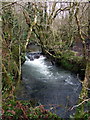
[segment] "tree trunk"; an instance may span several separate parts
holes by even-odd
[[[86,68],[85,78],[84,82],[85,80],[86,85],[85,86],[90,89],[90,60],[88,60]]]
[[[18,82],[20,82],[21,78],[21,46],[19,42],[19,71]]]
[[[75,17],[78,29],[78,33],[79,37],[81,40],[82,45],[83,47],[82,52],[83,50],[83,57],[85,61],[86,59],[86,46],[84,36],[83,38],[80,26],[80,22],[78,18],[79,7],[78,6],[80,5],[75,6],[78,8],[76,8]]]
[[[25,51],[29,42],[30,37],[32,32],[32,25],[29,30],[28,34],[25,45]]]

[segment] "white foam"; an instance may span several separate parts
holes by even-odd
[[[26,60],[24,64],[31,66],[32,66],[37,69],[35,70],[39,72],[42,74],[47,75],[45,76],[50,75],[50,73],[49,68],[51,67],[46,65],[44,60],[45,60],[46,57],[42,56],[40,56],[40,58],[32,60],[33,61],[29,61],[31,60],[26,57]]]
[[[26,55],[25,57],[26,61],[30,61],[30,60]]]
[[[68,76],[66,80],[65,78],[65,84],[67,84],[74,85],[74,84],[71,80],[71,76]]]
[[[48,66],[46,62],[45,63],[46,56],[45,58],[42,54],[42,56],[40,56],[40,58],[32,60],[31,62],[30,60],[26,55],[26,60],[24,64],[27,65],[29,66],[27,67],[31,66],[31,71],[29,71],[33,74],[34,72],[34,75],[46,82],[47,81],[49,80],[50,81],[54,83],[55,81],[59,79],[59,80],[63,81],[65,85],[69,85],[67,84],[72,85],[76,85],[74,81],[73,80],[72,76],[69,75],[65,73],[64,77],[63,74],[62,70],[59,74],[59,72],[56,72],[52,71],[51,67],[53,66]]]

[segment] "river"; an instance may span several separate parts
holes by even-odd
[[[79,95],[81,91],[81,84],[77,78],[77,76],[69,71],[63,69],[55,65],[52,65],[52,64],[45,56],[41,55],[40,56],[38,59],[35,59],[31,61],[30,60],[26,55],[26,60],[24,64],[22,66],[22,75],[23,81],[22,79],[22,84],[19,85],[19,88],[17,94],[17,99],[20,100],[28,100],[33,99],[37,101],[38,101],[38,105],[42,105],[41,104],[45,105],[45,108],[48,109],[63,118],[69,118],[70,116],[70,115],[74,114],[75,110],[71,111],[70,109],[73,105],[77,104]]]

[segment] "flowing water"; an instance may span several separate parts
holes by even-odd
[[[32,99],[34,99],[39,102],[38,103],[39,105],[41,104],[45,105],[45,108],[50,110],[58,115],[63,118],[67,118],[75,112],[74,109],[72,112],[70,109],[73,105],[77,104],[78,99],[81,89],[81,84],[78,80],[76,75],[59,67],[55,66],[57,65],[52,65],[50,61],[46,59],[47,58],[42,55],[37,59],[35,59],[31,61],[26,56],[26,60],[22,67],[22,76],[23,80],[22,81],[23,85],[20,86],[21,89],[19,89],[17,95],[17,99],[27,100]]]

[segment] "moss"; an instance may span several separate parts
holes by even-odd
[[[24,63],[26,59],[25,58],[25,53],[22,53],[21,58],[21,64],[23,64]]]
[[[79,56],[76,56],[74,52],[69,50],[67,51],[61,52],[57,52],[56,55],[56,64],[60,65],[61,66],[66,69],[76,73],[79,73],[83,80],[84,77],[86,64],[83,60],[83,58]]]
[[[73,64],[71,60],[70,62],[68,59],[63,58],[62,60],[61,58],[60,64],[61,62],[61,66],[68,70],[75,72],[78,72],[78,66],[75,65],[77,64]]]
[[[69,69],[70,69],[74,66],[71,64],[70,64],[68,60],[64,59],[61,60],[61,65],[66,68]]]

